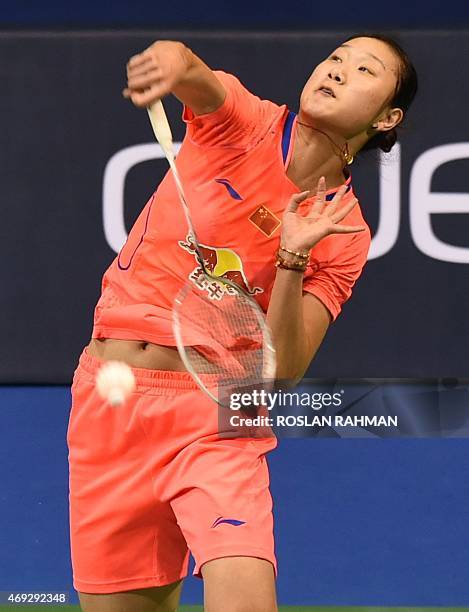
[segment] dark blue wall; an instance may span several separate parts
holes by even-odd
[[[13,263],[0,267],[0,335],[6,359],[0,359],[0,383],[68,383],[83,346],[89,342],[94,308],[99,295],[102,275],[126,239],[119,231],[118,241],[107,239],[110,223],[103,224],[105,208],[116,226],[120,220],[126,234],[168,167],[157,155],[155,141],[146,115],[121,97],[127,59],[157,38],[167,38],[168,32],[124,32],[0,33],[2,92],[0,99],[0,171],[2,190],[2,238],[0,242],[0,261]],[[351,167],[354,187],[376,244],[386,245],[369,262],[340,318],[333,324],[308,374],[313,378],[467,377],[469,259],[469,167],[468,116],[469,82],[462,66],[469,53],[469,32],[447,32],[404,32],[399,37],[419,71],[420,92],[401,132],[399,155],[395,150],[378,165],[374,155],[358,157]],[[255,94],[297,110],[299,93],[315,65],[343,40],[344,32],[219,34],[212,32],[179,36],[211,66],[233,73]],[[168,96],[166,107],[176,141],[184,136],[180,103]],[[123,154],[134,159],[124,177],[114,161]],[[427,227],[434,198],[438,198],[438,214],[431,214],[431,229],[422,241],[421,229]],[[153,150],[145,159],[132,157],[143,143]]]
[[[253,2],[249,0],[239,0],[235,2],[225,2],[218,0],[200,0],[196,2],[166,2],[151,0],[120,0],[95,2],[91,0],[69,3],[62,0],[52,0],[34,3],[29,0],[17,0],[0,7],[0,26],[31,26],[50,27],[59,26],[82,27],[170,27],[187,29],[212,27],[227,28],[267,28],[283,29],[288,28],[311,29],[325,28],[329,29],[350,28],[420,28],[469,27],[469,9],[466,2],[459,0],[431,0],[406,3],[405,10],[399,5],[386,5],[369,0],[363,0],[353,3],[348,0],[337,0],[334,4],[300,0],[273,0],[269,2]]]

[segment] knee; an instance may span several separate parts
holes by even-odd
[[[275,588],[275,577],[272,563],[264,559],[253,557],[243,557],[223,557],[209,561],[202,566],[201,570],[204,580],[205,612],[251,612],[277,612]]]

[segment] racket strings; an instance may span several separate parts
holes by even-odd
[[[211,300],[201,290],[187,286],[177,300],[176,318],[180,342],[179,347],[184,351],[186,362],[191,370],[200,377],[208,377],[226,390],[231,387],[239,389],[240,385],[248,387],[261,383],[269,373],[265,366],[264,352],[271,349],[265,346],[265,332],[257,307],[253,305],[249,299],[240,294],[233,295],[226,292],[220,300]]]

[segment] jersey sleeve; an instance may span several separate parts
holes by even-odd
[[[225,88],[226,96],[222,106],[210,113],[196,116],[189,107],[184,106],[182,117],[187,126],[186,134],[196,145],[231,148],[248,149],[255,145],[263,136],[268,129],[276,112],[280,111],[281,107],[267,100],[262,100],[245,88],[235,76],[221,71],[213,71]]]
[[[351,296],[353,287],[360,275],[366,262],[371,240],[369,227],[365,231],[350,235],[339,235],[346,238],[350,241],[343,248],[338,251],[334,258],[318,270],[314,272],[314,266],[305,275],[303,286],[303,291],[311,294],[318,298],[330,312],[333,322],[341,312],[342,306]],[[335,235],[327,237],[334,239]]]

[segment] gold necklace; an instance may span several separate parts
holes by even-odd
[[[337,152],[347,165],[351,165],[354,159],[353,155],[350,153],[347,140],[343,150],[339,147],[327,133],[323,131],[308,124],[306,124],[297,120],[297,123],[302,126],[308,127],[322,134],[327,137],[330,142],[335,150],[336,154]]]

